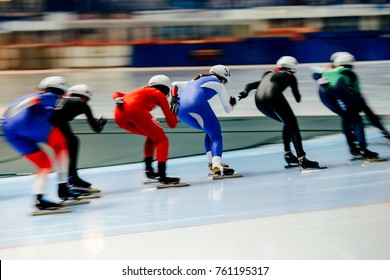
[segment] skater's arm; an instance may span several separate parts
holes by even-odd
[[[235,104],[235,102],[232,102],[232,97],[228,94],[225,86],[221,83],[217,83],[217,86],[213,88],[217,91],[217,93],[219,98],[221,102],[225,112],[228,113],[232,112]]]
[[[289,74],[291,77],[291,81],[290,86],[292,90],[292,92],[297,103],[299,103],[301,99],[301,96],[298,88],[298,84],[297,80],[294,75],[290,74]]]
[[[249,83],[247,84],[242,92],[239,93],[239,100],[246,98],[250,92],[251,91],[255,89],[257,89],[260,84],[261,81],[255,81],[257,82]]]
[[[98,120],[96,120],[89,105],[86,102],[82,101],[81,100],[82,104],[81,103],[83,113],[86,115],[88,122],[92,128],[95,132],[100,133],[103,129],[106,123],[107,123],[107,119],[103,117],[102,117]]]
[[[360,88],[359,81],[357,75],[351,70],[347,69],[341,72],[341,74],[342,74],[347,77],[348,77],[349,81],[348,87],[359,93],[360,93]]]
[[[178,122],[177,113],[172,112],[170,108],[170,106],[167,99],[163,94],[159,93],[158,94],[157,96],[158,100],[158,104],[162,110],[164,114],[167,124],[170,128],[174,128],[176,127]]]
[[[32,96],[25,99],[15,106],[8,109],[7,112],[9,118],[12,118],[24,110],[30,107],[39,103],[40,101],[40,97],[38,96]]]
[[[180,95],[181,92],[188,82],[189,81],[176,81],[172,83],[171,94],[174,91],[176,91],[176,94],[179,95]]]

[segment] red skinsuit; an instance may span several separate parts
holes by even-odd
[[[144,87],[129,92],[125,94],[116,91],[113,95],[113,99],[123,97],[123,105],[121,111],[120,106],[116,106],[115,111],[115,121],[119,127],[134,134],[143,135],[147,137],[144,146],[144,157],[154,157],[154,151],[157,150],[156,156],[157,162],[166,162],[168,158],[168,154],[169,144],[168,139],[159,123],[155,120],[150,112],[157,106],[161,107],[167,123],[170,128],[175,128],[178,122],[177,115],[171,112],[168,101],[165,95],[157,89],[150,87]]]

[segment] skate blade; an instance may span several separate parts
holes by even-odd
[[[46,215],[57,214],[68,213],[73,211],[69,209],[63,209],[59,208],[61,209],[49,210],[41,210],[33,211],[31,215],[34,216]]]
[[[300,172],[303,173],[308,173],[320,171],[324,169],[327,169],[327,167],[323,166],[321,167],[316,168],[312,168],[302,169],[301,167]]]
[[[94,199],[103,197],[101,195],[91,194],[89,195],[84,195],[77,197],[80,199]]]
[[[285,165],[284,168],[286,169],[290,169],[294,168],[299,167],[299,164],[295,165],[296,164],[292,164],[288,165]]]
[[[149,179],[145,181],[144,182],[145,185],[152,184],[159,184],[160,183],[158,179]]]
[[[350,159],[350,161],[355,161],[364,160],[364,157],[360,156],[352,156]]]
[[[376,162],[380,162],[387,161],[387,159],[383,158],[375,158],[371,159],[365,159],[363,160],[363,164],[367,164]]]
[[[243,175],[236,173],[235,173],[231,175],[220,175],[212,176],[212,179],[215,180],[228,179],[232,178],[236,178],[243,177]]]
[[[91,193],[99,193],[102,191],[100,189],[94,188],[92,188],[92,187],[87,190]]]
[[[61,206],[64,207],[75,206],[89,204],[90,202],[91,201],[84,199],[80,199],[82,200],[66,201],[61,203]]]
[[[158,189],[173,188],[182,187],[190,186],[191,185],[187,183],[183,183],[179,182],[180,183],[165,184],[161,184],[157,186],[157,190]]]

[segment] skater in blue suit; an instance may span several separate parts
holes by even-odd
[[[213,175],[232,175],[235,171],[222,163],[223,143],[221,128],[219,121],[208,101],[217,94],[226,113],[230,113],[236,104],[236,99],[228,94],[225,86],[229,81],[231,77],[228,67],[221,65],[215,65],[209,71],[209,73],[199,75],[189,82],[174,82],[172,86],[172,95],[171,108],[178,110],[178,117],[180,121],[196,129],[204,131],[206,133],[204,141],[204,145],[209,162],[209,167],[212,171]],[[178,107],[172,106],[172,102],[177,102],[178,98],[178,92],[180,100]]]
[[[40,210],[56,210],[63,206],[59,203],[51,202],[45,198],[45,186],[48,180],[48,176],[56,163],[58,179],[58,194],[60,198],[64,200],[69,198],[76,199],[81,193],[73,191],[67,183],[67,169],[69,160],[68,149],[65,137],[59,129],[51,124],[49,120],[55,110],[61,108],[64,102],[62,97],[66,92],[68,88],[67,82],[63,77],[57,76],[53,76],[43,79],[39,84],[39,88],[42,92],[26,95],[11,104],[5,113],[4,118],[3,128],[5,140],[25,159],[34,164],[36,168],[36,175],[34,183],[34,190],[35,206]],[[54,154],[53,161],[50,156],[40,145],[42,142],[53,149]]]

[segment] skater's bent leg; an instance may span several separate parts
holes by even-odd
[[[291,151],[290,144],[291,140],[291,136],[289,131],[287,127],[285,126],[283,126],[283,131],[282,133],[283,137],[284,151],[286,152]]]
[[[69,159],[69,155],[66,140],[62,133],[61,132],[58,128],[53,128],[53,129],[48,138],[48,140],[47,144],[54,149],[55,159],[55,160],[57,167],[57,171],[58,183],[63,183],[67,182],[68,176]]]
[[[38,152],[22,156],[31,162],[36,166],[36,175],[33,186],[34,186],[33,193],[34,194],[44,194],[45,192],[45,186],[47,181],[47,177],[49,173],[50,173],[52,169],[52,165],[48,156],[43,150],[36,151]]]
[[[69,165],[68,176],[70,176],[78,178],[77,167],[78,158],[79,148],[79,138],[74,135],[70,135],[72,136],[67,137],[68,150],[69,154]]]
[[[144,158],[154,158],[155,154],[155,152],[156,146],[154,142],[151,138],[147,137],[144,143]]]
[[[211,145],[212,141],[209,135],[206,132],[204,139],[204,146],[206,153],[210,151],[211,153]]]

